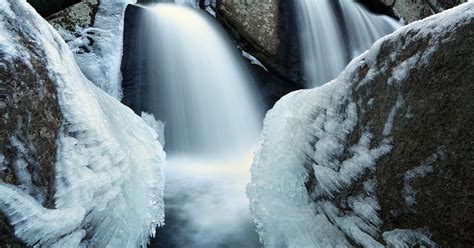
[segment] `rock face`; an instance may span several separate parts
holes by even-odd
[[[274,56],[277,54],[279,45],[278,33],[279,11],[278,13],[279,0],[271,0],[267,1],[249,1],[249,3],[246,1],[218,1],[217,9],[221,17],[229,21],[231,25],[242,31],[242,35],[246,37],[265,52]]]
[[[384,222],[382,230],[391,230],[396,228],[411,229],[422,227],[426,228],[433,234],[432,239],[443,247],[474,247],[474,149],[473,145],[474,133],[472,126],[474,119],[474,73],[472,69],[474,65],[474,15],[452,32],[437,38],[438,47],[427,66],[408,68],[408,74],[398,91],[406,102],[394,119],[392,152],[380,160],[377,166],[378,196],[381,208],[381,216]],[[406,61],[421,51],[425,51],[433,46],[428,38],[411,40],[417,35],[415,30],[401,39],[407,49],[393,60],[388,58],[393,50],[398,45],[388,42],[383,43],[378,58],[379,66],[390,63],[392,68],[401,61]],[[361,87],[357,94],[363,97],[370,95],[374,97],[374,106],[383,106],[384,99],[387,95],[387,88],[380,83],[385,79],[374,80],[373,86]],[[362,122],[375,121],[374,116],[380,116],[382,109],[377,107],[361,115]]]
[[[396,16],[403,19],[409,23],[418,20],[422,19],[431,15],[453,7],[462,3],[466,2],[468,0],[414,0],[379,0],[383,5],[391,7]],[[363,2],[369,2],[368,0],[364,0]]]
[[[82,0],[28,0],[28,4],[29,2],[37,11],[40,14],[44,17],[46,17],[64,9],[68,7],[81,1]]]
[[[83,1],[62,10],[48,17],[49,22],[57,29],[62,29],[70,31],[75,31],[77,26],[84,28],[88,27],[92,27],[94,23],[96,13],[97,13],[100,2],[99,0],[83,0]]]
[[[474,163],[473,139],[474,103],[474,74],[472,70],[474,63],[474,3],[471,2],[403,28],[377,42],[368,52],[354,60],[336,80],[316,89],[295,92],[283,97],[267,115],[260,148],[252,165],[252,179],[247,191],[251,202],[251,210],[257,224],[261,239],[267,247],[324,247],[347,246],[378,247],[414,247],[418,246],[469,247],[474,246]]]
[[[218,0],[216,4],[216,16],[237,42],[242,49],[250,53],[258,59],[276,76],[281,80],[292,82],[298,88],[302,78],[299,66],[299,56],[298,43],[296,33],[296,21],[293,15],[293,4],[289,1],[272,0],[264,1],[230,1]]]

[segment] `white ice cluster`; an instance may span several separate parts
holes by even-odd
[[[41,202],[31,196],[29,190],[6,184],[0,182],[0,209],[14,227],[16,236],[31,246],[44,247],[145,247],[149,237],[154,235],[156,226],[163,224],[164,212],[163,193],[164,181],[162,171],[165,165],[165,154],[161,145],[158,141],[158,135],[142,118],[87,80],[78,67],[69,48],[52,27],[36,13],[34,9],[24,0],[0,0],[0,49],[11,61],[20,60],[34,68],[28,61],[30,56],[39,56],[46,66],[48,75],[54,83],[62,116],[62,121],[57,144],[58,148],[54,174],[55,192],[55,209],[47,209],[42,206]],[[28,37],[28,45],[20,41],[20,37]],[[28,53],[30,48],[40,55]],[[26,176],[22,180],[29,180]]]
[[[243,50],[241,50],[242,52],[242,56],[250,62],[251,64],[260,66],[262,68],[266,71],[268,71],[268,70],[259,60],[249,53]]]
[[[365,126],[361,126],[360,117],[365,107],[355,100],[354,89],[373,83],[373,78],[377,75],[388,75],[387,87],[397,90],[411,68],[422,66],[428,61],[442,39],[456,28],[474,17],[474,1],[402,28],[378,41],[371,49],[352,61],[338,78],[318,88],[293,92],[282,98],[266,116],[260,146],[257,152],[251,169],[252,177],[247,189],[251,211],[257,226],[261,241],[267,247],[350,247],[354,246],[371,247],[411,247],[416,244],[431,247],[436,246],[427,236],[418,230],[397,230],[381,233],[382,220],[379,216],[380,206],[376,195],[377,185],[375,174],[378,159],[391,151],[392,134],[395,116],[400,115],[402,107],[406,104],[400,90],[386,118],[381,138],[375,140],[370,122]],[[397,54],[406,49],[400,39],[405,37],[412,33],[412,40],[423,39],[428,41],[428,48],[417,52],[407,60],[398,62],[396,68],[390,68],[387,62],[381,70],[377,69],[377,58],[384,43],[396,44],[397,48],[388,59],[393,62]],[[357,72],[369,68],[366,75],[362,80]],[[428,167],[413,173],[420,175],[429,172]],[[374,100],[366,99],[368,108],[374,108]]]
[[[411,211],[415,211],[411,208],[416,204],[416,192],[411,185],[414,180],[418,178],[422,178],[433,172],[433,168],[432,164],[437,161],[444,160],[445,156],[444,147],[438,147],[437,151],[431,157],[426,160],[419,166],[413,169],[406,172],[404,176],[403,195],[406,207]]]
[[[165,126],[166,124],[161,121],[157,120],[156,119],[154,115],[154,114],[147,113],[142,111],[141,116],[146,123],[158,134],[158,139],[160,143],[164,148],[165,146],[165,133],[164,135]]]
[[[95,19],[93,27],[76,27],[74,34],[65,30],[59,30],[64,39],[68,41],[68,44],[73,52],[78,64],[85,76],[99,87],[117,99],[121,99],[123,94],[121,85],[122,79],[120,68],[123,49],[124,12],[127,5],[136,3],[136,0],[101,0],[99,6]],[[94,40],[89,52],[80,51],[80,47],[89,46],[89,39]]]

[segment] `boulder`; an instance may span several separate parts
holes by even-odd
[[[251,54],[261,61],[272,74],[280,79],[291,83],[297,88],[301,88],[302,76],[299,63],[300,63],[296,26],[296,20],[293,13],[293,4],[289,1],[272,0],[268,1],[242,1],[216,1],[216,17],[230,33],[241,49]]]
[[[368,51],[351,62],[336,80],[317,88],[293,92],[282,98],[266,116],[261,145],[252,165],[252,179],[246,190],[261,239],[267,247],[333,247],[350,246],[373,247],[437,247],[472,247],[474,243],[474,152],[473,148],[474,130],[472,126],[474,119],[474,74],[472,70],[474,63],[474,2],[470,2],[401,28],[396,32],[381,39]]]
[[[462,3],[467,2],[467,0],[414,0],[378,0],[376,4],[380,3],[386,6],[390,6],[397,17],[402,18],[408,23],[418,20],[422,19],[431,15],[453,7]],[[362,1],[369,5],[374,4],[373,1],[363,0]]]
[[[100,2],[99,0],[84,0],[80,2],[64,9],[52,15],[47,18],[48,20],[56,29],[61,30],[76,31],[76,28],[79,27],[83,28],[92,27],[94,24],[95,17],[97,13]]]

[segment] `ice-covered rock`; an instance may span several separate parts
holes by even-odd
[[[247,186],[247,193],[261,240],[266,247],[410,247],[421,246],[434,247],[436,243],[444,246],[467,247],[474,245],[473,221],[474,217],[472,196],[474,185],[474,153],[472,149],[474,110],[474,76],[472,69],[474,62],[474,2],[470,2],[456,8],[404,27],[378,41],[371,49],[352,61],[338,78],[318,88],[293,92],[281,99],[272,110],[267,113],[260,147],[253,162],[251,183]]]
[[[15,235],[29,246],[50,247],[132,247],[145,246],[150,236],[154,235],[156,226],[163,223],[163,170],[165,163],[165,155],[157,133],[142,118],[87,80],[78,67],[69,48],[56,31],[29,6],[25,0],[0,0],[0,69],[1,115],[0,150],[2,156],[0,176],[0,211],[14,228]]]
[[[70,47],[73,52],[77,62],[82,71],[87,78],[109,94],[120,100],[122,96],[122,78],[120,70],[121,61],[123,50],[123,27],[125,7],[129,4],[134,4],[136,0],[88,0],[77,4],[59,13],[52,17],[51,22],[61,35]]]

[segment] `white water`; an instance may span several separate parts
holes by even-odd
[[[254,95],[253,81],[240,64],[239,57],[215,24],[212,19],[194,9],[167,4],[159,4],[152,8],[152,12],[144,17],[141,26],[144,34],[139,37],[146,37],[147,46],[144,55],[148,64],[147,72],[144,79],[149,86],[151,92],[157,96],[149,98],[148,106],[153,106],[158,118],[166,122],[166,136],[168,151],[173,154],[220,155],[234,154],[240,151],[247,150],[255,141],[260,129],[260,109]]]
[[[385,16],[376,15],[368,11],[352,0],[301,0],[295,1],[299,28],[301,52],[303,61],[303,69],[305,77],[309,83],[308,87],[319,86],[335,78],[345,67],[351,59],[357,56],[367,49],[379,38],[391,32],[400,26],[395,20]]]
[[[165,196],[166,208],[165,228],[159,229],[157,239],[153,241],[152,247],[258,247],[258,238],[248,210],[248,201],[245,195],[245,186],[249,179],[252,150],[256,143],[259,135],[262,109],[255,93],[253,80],[239,60],[240,56],[212,18],[195,9],[168,4],[159,4],[149,7],[149,13],[142,17],[138,38],[143,40],[143,48],[138,60],[146,64],[139,83],[148,85],[146,108],[155,114],[156,118],[165,122],[166,149],[169,153]]]

